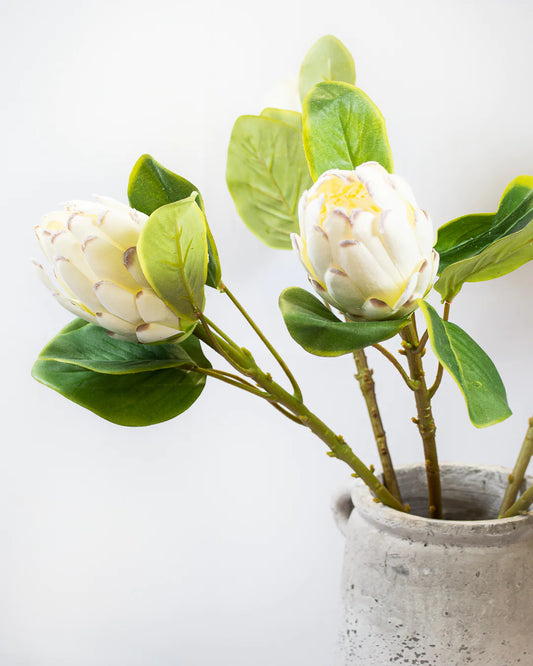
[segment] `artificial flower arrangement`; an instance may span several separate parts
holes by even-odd
[[[294,249],[315,293],[290,286],[278,299],[289,334],[306,351],[319,356],[353,355],[381,461],[382,475],[365,464],[345,441],[305,405],[299,385],[287,365],[223,280],[221,266],[199,188],[144,154],[133,167],[128,186],[129,205],[105,198],[67,203],[64,210],[47,214],[35,232],[53,270],[54,280],[39,263],[37,271],[58,302],[77,317],[44,347],[32,370],[35,379],[111,422],[127,426],[144,426],[171,419],[188,409],[199,397],[208,377],[264,399],[289,420],[308,428],[329,447],[329,455],[344,462],[369,487],[376,500],[400,512],[409,512],[391,460],[365,349],[371,346],[386,356],[414,398],[427,476],[429,518],[444,517],[432,402],[445,370],[450,373],[463,393],[471,422],[477,427],[490,426],[511,416],[504,387],[492,360],[462,328],[449,321],[450,307],[465,283],[499,278],[533,258],[533,176],[519,176],[506,187],[496,213],[467,214],[440,227],[436,240],[429,215],[419,207],[410,186],[395,172],[383,116],[370,98],[355,85],[354,59],[340,41],[327,35],[312,46],[301,67],[298,85],[304,113],[267,107],[259,116],[241,116],[235,123],[228,151],[227,184],[241,218],[252,232],[273,249]],[[221,292],[267,348],[292,386],[288,391],[257,363],[252,353],[231,339],[205,312],[205,287]],[[533,488],[520,492],[533,449],[533,419],[501,503],[500,519],[525,512],[533,501]],[[422,359],[429,343],[440,364],[433,382],[427,382]],[[424,300],[432,288],[440,294],[443,306],[442,316]],[[399,335],[401,348],[397,356],[379,343]],[[231,365],[231,372],[212,366],[218,356]]]

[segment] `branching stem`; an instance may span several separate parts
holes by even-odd
[[[431,398],[426,384],[419,343],[414,313],[411,318],[410,324],[401,329],[400,334],[404,342],[405,353],[408,361],[411,377],[416,387],[414,391],[418,417],[414,420],[417,425],[422,439],[424,450],[427,480],[428,484],[429,510],[431,518],[442,518],[442,504],[440,474],[435,438],[436,428],[431,407]]]
[[[511,474],[509,480],[499,513],[499,518],[508,517],[506,514],[511,508],[515,502],[517,496],[533,454],[533,418],[530,418],[528,429],[522,447],[515,465]],[[510,515],[516,515],[515,513]]]
[[[405,382],[410,389],[414,391],[416,387],[414,382],[410,378],[400,363],[391,352],[389,352],[386,348],[379,344],[376,344],[372,346],[389,360],[398,371]]]
[[[401,494],[400,490],[388,447],[386,435],[383,425],[375,392],[375,386],[373,378],[373,370],[369,368],[365,351],[362,349],[353,353],[357,369],[357,373],[355,376],[359,383],[367,408],[382,467],[384,483],[387,488],[398,501],[402,502]]]

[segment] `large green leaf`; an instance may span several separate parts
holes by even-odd
[[[67,326],[44,348],[32,369],[32,374],[35,379],[72,401],[92,411],[103,418],[119,425],[134,426],[152,425],[175,417],[192,405],[199,396],[205,384],[205,376],[189,370],[187,366],[192,364],[207,368],[211,367],[201,350],[199,341],[193,336],[179,344],[144,345],[117,340],[110,337],[99,327],[78,319]]]
[[[354,321],[344,322],[339,319],[318,299],[310,293],[303,289],[294,286],[283,291],[279,300],[279,305],[286,325],[292,338],[307,351],[313,354],[321,356],[338,356],[358,350],[392,337],[406,324],[408,320],[364,321]]]
[[[181,318],[186,330],[196,324],[198,312],[203,310],[204,302],[204,285],[206,280],[208,259],[207,226],[204,214],[192,197],[158,208],[149,218],[142,230],[137,247],[142,269],[147,279],[160,298]]]
[[[303,133],[305,150],[312,177],[316,180],[323,172],[333,168],[351,170],[363,162],[377,161],[389,171],[393,172],[393,162],[384,120],[379,110],[368,96],[359,89],[348,83],[319,83],[306,96],[303,109]]]
[[[240,216],[251,231],[267,245],[280,249],[291,249],[290,234],[298,231],[298,203],[302,193],[312,185],[303,147],[301,132],[292,123],[284,122],[265,116],[241,116],[235,123],[230,140],[226,176],[228,187]]]
[[[196,202],[205,213],[203,200],[197,188],[187,180],[165,168],[152,157],[146,154],[138,159],[131,172],[128,185],[128,197],[131,206],[149,215],[162,206],[188,198],[195,192],[197,193]],[[207,237],[209,257],[206,284],[211,287],[217,288],[221,280],[221,268],[217,248],[208,225],[207,226]]]
[[[306,54],[300,70],[299,81],[299,93],[302,104],[307,93],[318,83],[326,81],[339,81],[354,85],[356,77],[355,67],[352,55],[340,40],[331,35],[326,35],[317,41]]]
[[[286,123],[302,133],[303,128],[302,119],[302,114],[296,111],[268,107],[261,112],[260,116]]]
[[[444,299],[451,301],[457,294],[464,283],[493,279],[507,274],[533,258],[533,177],[521,176],[510,183],[504,193],[497,212],[493,214],[468,215],[452,221],[439,229],[436,248],[441,257],[440,278],[435,286]]]
[[[440,362],[456,381],[465,398],[471,422],[477,427],[485,427],[499,422],[509,417],[512,413],[507,402],[505,387],[491,359],[467,333],[455,324],[442,320],[434,309],[426,301],[418,300],[420,307],[426,319],[430,342],[435,353]]]

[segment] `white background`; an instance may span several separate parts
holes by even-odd
[[[277,308],[277,296],[285,286],[307,284],[295,255],[265,248],[239,221],[225,185],[225,155],[234,118],[277,102],[269,93],[283,79],[294,77],[309,46],[324,33],[337,34],[354,54],[359,84],[380,107],[387,120],[397,172],[406,177],[437,226],[463,213],[495,210],[502,191],[514,176],[533,171],[531,56],[532,4],[526,0],[323,2],[205,2],[108,0],[82,4],[65,0],[4,3],[0,40],[2,70],[2,203],[3,311],[2,452],[0,459],[0,658],[1,666],[328,666],[333,660],[343,542],[328,513],[331,493],[348,478],[348,470],[326,456],[323,444],[256,399],[212,382],[190,411],[173,421],[149,428],[128,429],[108,424],[30,379],[30,368],[41,347],[71,319],[34,279],[29,260],[40,253],[32,233],[42,214],[66,200],[100,193],[124,200],[129,170],[144,151],[194,182],[202,191],[222,259],[224,278],[279,348],[301,381],[308,404],[351,443],[367,463],[378,463],[350,358],[327,360],[307,355],[289,339]],[[533,265],[500,280],[465,287],[451,314],[492,356],[505,382],[514,416],[502,424],[478,432],[469,423],[460,392],[446,377],[435,403],[441,459],[512,465],[531,413]],[[398,463],[422,460],[410,399],[392,368],[370,354],[394,459]],[[267,369],[277,370],[221,296],[211,293],[207,312],[260,357]]]

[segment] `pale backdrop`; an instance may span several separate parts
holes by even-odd
[[[0,471],[0,665],[13,666],[329,666],[335,642],[343,542],[330,517],[330,494],[348,477],[346,468],[327,457],[320,441],[253,398],[211,382],[191,410],[175,421],[144,429],[127,429],[104,422],[30,379],[30,367],[39,350],[70,318],[35,280],[28,261],[39,253],[32,230],[42,214],[66,199],[101,193],[124,200],[129,169],[144,151],[195,182],[202,191],[221,256],[225,279],[290,361],[310,405],[370,463],[377,459],[349,358],[327,360],[308,356],[289,339],[277,308],[277,296],[286,285],[307,285],[296,256],[267,249],[240,223],[224,183],[225,155],[232,125],[238,114],[257,113],[280,93],[279,81],[295,76],[304,53],[321,34],[335,33],[354,53],[360,86],[378,103],[386,118],[398,173],[406,177],[437,226],[462,213],[494,210],[505,186],[516,174],[533,172],[530,61],[532,4],[526,0],[408,0],[273,2],[96,1],[4,2],[0,39],[2,70],[2,178],[4,285],[2,414],[3,435]],[[514,416],[503,424],[479,432],[469,424],[462,398],[452,380],[445,378],[435,406],[442,459],[512,464],[532,408],[533,269],[530,265],[499,281],[466,287],[452,315],[493,357],[506,384]],[[396,463],[421,460],[411,401],[394,372],[373,354],[380,398]],[[261,349],[241,324],[234,325],[221,295],[209,297],[209,313],[246,345]],[[276,367],[260,350],[256,353],[271,370]]]

